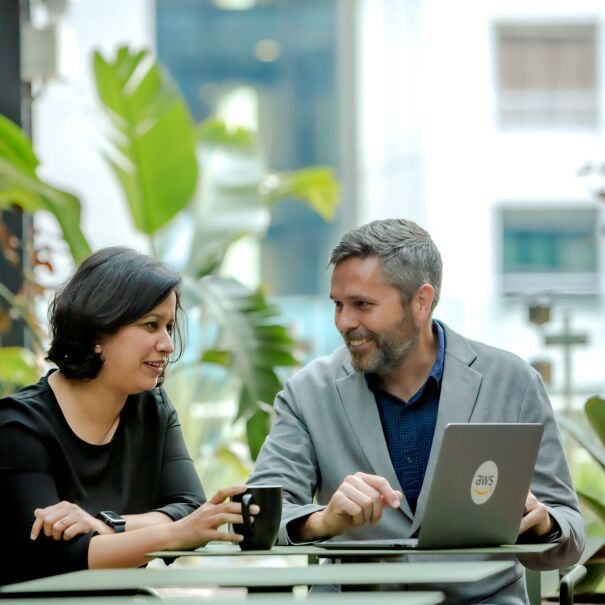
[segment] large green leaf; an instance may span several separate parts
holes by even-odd
[[[38,162],[28,139],[18,127],[0,114],[0,208],[10,208],[15,205],[30,213],[40,210],[51,212],[57,220],[74,259],[79,262],[90,254],[91,249],[80,227],[80,218],[81,206],[78,198],[47,183],[38,178],[35,173]]]
[[[300,199],[306,202],[325,220],[333,220],[339,199],[340,191],[338,182],[335,178],[332,169],[327,167],[313,167],[285,173],[268,174],[262,185],[261,190],[271,203],[288,198]]]
[[[235,373],[241,382],[238,417],[251,418],[257,411],[261,403],[272,404],[276,394],[281,388],[281,382],[276,372],[277,368],[298,365],[294,355],[295,342],[288,333],[287,329],[276,321],[277,309],[268,303],[260,291],[252,292],[237,282],[214,276],[208,276],[198,281],[186,278],[184,282],[184,298],[196,302],[219,327],[216,346],[205,351],[201,361],[222,364]]]
[[[200,164],[205,178],[189,210],[189,216],[163,233],[158,243],[160,254],[165,257],[184,241],[183,230],[188,231],[190,244],[186,262],[180,265],[183,272],[196,277],[207,275],[217,270],[230,246],[245,235],[260,239],[265,235],[270,223],[269,205],[284,199],[295,199],[309,205],[325,218],[332,218],[338,201],[338,185],[329,169],[313,168],[282,174],[269,171],[254,133],[241,127],[231,128],[220,119],[212,118],[201,123],[197,128],[198,139],[201,145]]]
[[[111,151],[106,157],[124,190],[135,226],[145,234],[153,234],[187,206],[195,191],[198,173],[195,149],[195,129],[187,107],[180,93],[159,64],[145,51],[134,53],[122,46],[112,61],[107,60],[98,52],[94,52],[93,63],[97,91],[112,124]]]
[[[605,523],[605,506],[600,500],[589,493],[577,488],[576,491],[580,501],[597,515],[601,521]]]
[[[271,417],[267,411],[258,408],[254,414],[248,418],[246,425],[246,431],[247,439],[252,459],[256,460],[267,435],[270,431]]]
[[[33,151],[30,141],[23,131],[13,122],[0,114],[0,157],[5,158],[19,170],[34,176],[39,162]]]
[[[37,381],[39,377],[39,372],[34,354],[28,349],[20,347],[0,347],[0,383],[13,388],[33,383]]]
[[[597,396],[593,396],[586,401],[585,406],[585,413],[593,429],[600,439],[603,444],[605,444],[605,400]]]
[[[596,438],[583,429],[579,424],[566,415],[560,414],[558,417],[559,426],[574,438],[580,445],[584,447],[591,456],[605,469],[605,449],[596,439]]]
[[[266,167],[263,159],[256,150],[229,146],[208,144],[203,149],[200,158],[204,178],[199,191],[200,196],[192,206],[191,224],[194,232],[188,262],[184,272],[194,276],[203,276],[215,271],[220,265],[229,246],[243,236],[264,237],[270,223],[270,212],[259,193],[259,184],[266,173]]]

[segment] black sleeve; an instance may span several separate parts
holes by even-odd
[[[164,391],[160,389],[163,402],[167,407],[169,416],[167,425],[158,493],[158,506],[155,510],[166,514],[175,521],[189,514],[206,500],[203,489],[192,460],[187,450],[176,411],[170,403]]]
[[[42,508],[59,502],[55,478],[51,475],[48,450],[42,441],[31,429],[16,423],[0,424],[0,517],[3,521],[3,541],[9,548],[0,569],[0,585],[39,577],[88,568],[88,546],[93,533],[82,535],[67,541],[56,541],[41,534],[35,542],[29,538],[34,519],[33,512],[35,508]]]

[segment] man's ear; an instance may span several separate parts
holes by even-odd
[[[415,316],[418,321],[423,322],[430,318],[432,310],[432,304],[434,299],[435,293],[433,286],[427,283],[425,283],[418,289],[412,301],[412,306]]]

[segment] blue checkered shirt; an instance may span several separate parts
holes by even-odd
[[[406,402],[382,389],[377,375],[370,374],[365,378],[375,397],[379,412],[382,426],[392,463],[401,487],[412,512],[415,512],[418,497],[423,483],[435,429],[440,395],[445,355],[445,336],[444,329],[437,321],[433,321],[433,332],[438,336],[438,354],[434,365],[426,381],[416,393]]]

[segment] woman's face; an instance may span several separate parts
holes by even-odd
[[[169,356],[174,350],[172,335],[176,313],[176,295],[173,291],[163,302],[136,321],[119,329],[115,334],[104,337],[100,342],[100,354],[104,362],[100,372],[95,380],[100,380],[113,391],[122,395],[133,394],[154,388],[165,367]]]

